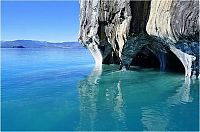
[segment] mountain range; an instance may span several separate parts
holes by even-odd
[[[44,41],[27,40],[26,40],[16,40],[12,41],[1,41],[1,48],[82,48],[81,44],[77,42],[65,42],[55,43]]]

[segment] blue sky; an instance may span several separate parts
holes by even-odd
[[[2,8],[1,12],[2,14],[1,23],[2,29],[1,33],[2,40],[16,40],[20,39],[37,40],[55,42],[61,42],[66,41],[70,42],[73,41],[77,41],[79,28],[79,5],[78,1],[4,1],[0,4],[2,4]]]

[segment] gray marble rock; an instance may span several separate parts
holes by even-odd
[[[106,64],[120,64],[122,69],[129,69],[130,65],[134,64],[133,60],[137,57],[138,53],[141,53],[148,58],[148,53],[155,55],[159,61],[161,70],[167,68],[167,65],[171,60],[164,57],[168,54],[174,54],[182,64],[185,70],[185,76],[192,76],[194,70],[198,75],[199,73],[199,56],[199,1],[195,0],[185,1],[180,0],[172,1],[155,0],[147,1],[117,0],[80,0],[80,23],[79,42],[89,50],[94,58],[97,65]]]

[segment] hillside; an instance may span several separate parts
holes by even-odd
[[[82,46],[77,42],[69,42],[55,43],[43,41],[26,40],[25,40],[17,40],[13,41],[1,41],[1,48],[81,48]]]

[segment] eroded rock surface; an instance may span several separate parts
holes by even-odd
[[[125,69],[129,69],[130,65],[136,64],[140,65],[141,60],[145,59],[149,61],[154,58],[157,58],[161,71],[169,70],[173,63],[176,64],[169,56],[177,57],[182,64],[184,68],[186,76],[192,76],[193,73],[199,74],[199,1],[195,0],[185,1],[180,0],[174,1],[171,0],[167,1],[158,0],[144,1],[118,0],[113,1],[101,0],[80,0],[80,27],[79,40],[85,47],[89,49],[94,58],[97,65],[106,64],[120,64],[121,68]],[[136,59],[142,59],[139,61]]]

